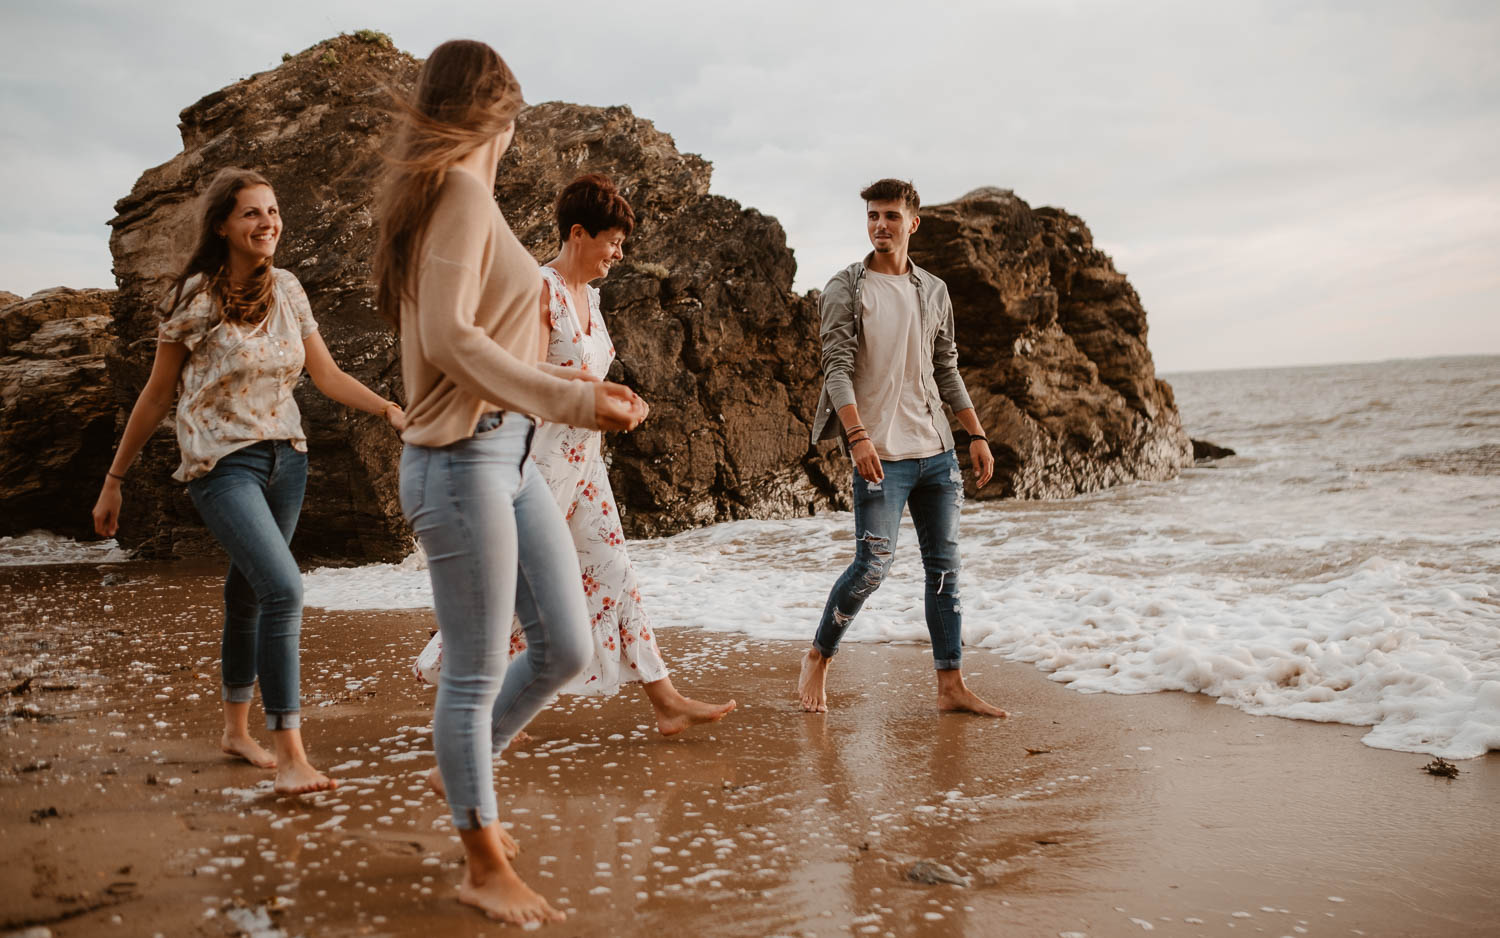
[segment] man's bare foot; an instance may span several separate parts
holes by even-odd
[[[520,851],[519,843],[502,827],[498,829],[498,835],[505,857],[512,860],[516,858]],[[446,786],[442,778],[440,770],[435,765],[427,774],[426,778],[429,786],[440,798],[446,799]]]
[[[816,648],[808,650],[802,659],[798,687],[798,692],[802,709],[807,712],[828,712],[825,686],[828,666],[831,659],[824,657]]]
[[[490,918],[518,925],[558,923],[565,921],[565,913],[554,908],[542,897],[525,884],[513,871],[508,868],[490,873],[483,883],[475,882],[472,871],[468,871],[458,889],[458,900],[481,910]]]
[[[988,717],[1005,718],[1009,715],[1006,711],[985,701],[968,688],[957,670],[939,672],[937,703],[939,711],[948,712],[965,712]]]
[[[735,709],[737,705],[734,699],[722,704],[713,704],[699,701],[678,694],[674,700],[660,706],[653,701],[658,719],[658,729],[662,736],[673,736],[694,725],[716,722]]]
[[[221,736],[220,747],[224,753],[238,757],[260,768],[271,769],[276,767],[276,758],[251,737],[247,735],[232,735],[227,729]]]
[[[278,769],[273,789],[279,795],[299,795],[332,790],[338,786],[338,782],[321,773],[305,761],[293,761]]]

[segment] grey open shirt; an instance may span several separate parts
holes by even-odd
[[[853,391],[854,364],[861,333],[861,291],[872,254],[835,274],[824,289],[820,304],[823,383],[811,432],[812,443],[836,436],[842,428],[835,414],[841,407],[856,403]],[[923,332],[922,390],[935,415],[945,403],[954,414],[973,406],[958,368],[952,304],[944,281],[912,263],[908,275],[916,289]],[[955,445],[947,419],[934,421],[946,449]]]

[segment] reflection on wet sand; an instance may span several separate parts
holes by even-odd
[[[1422,758],[1360,746],[1361,729],[1256,718],[1192,697],[1079,695],[976,649],[965,658],[970,684],[1014,713],[1007,722],[936,713],[926,646],[846,646],[830,676],[830,713],[803,714],[793,698],[799,646],[669,628],[659,636],[685,687],[742,701],[725,722],[662,740],[642,697],[565,698],[532,725],[533,742],[497,762],[496,781],[524,876],[572,917],[557,934],[930,936],[1184,934],[1483,934],[1500,895],[1491,872],[1500,858],[1491,811],[1500,793],[1500,758],[1466,761],[1453,782],[1419,774]],[[132,565],[0,569],[5,687],[0,816],[11,872],[0,886],[0,931],[43,925],[57,935],[122,934],[461,935],[505,933],[452,900],[462,855],[443,804],[429,789],[431,691],[412,682],[407,667],[432,626],[429,612],[309,613],[303,631],[305,723],[309,747],[342,781],[338,791],[297,799],[275,797],[268,774],[217,753],[217,571]]]

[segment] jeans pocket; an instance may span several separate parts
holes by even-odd
[[[399,467],[398,499],[405,517],[409,524],[423,506],[425,489],[432,455],[425,448],[407,444],[403,450]]]

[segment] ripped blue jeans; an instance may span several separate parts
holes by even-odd
[[[962,643],[958,577],[959,572],[958,527],[963,498],[963,486],[955,451],[951,449],[929,458],[881,462],[885,477],[881,483],[869,483],[855,470],[853,481],[856,557],[831,589],[813,644],[824,657],[834,656],[841,638],[869,596],[881,585],[894,557],[903,509],[909,506],[925,571],[925,614],[937,671],[960,668]]]

